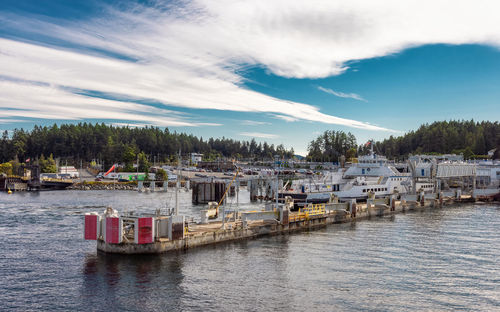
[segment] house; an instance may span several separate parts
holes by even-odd
[[[73,166],[60,166],[59,169],[59,174],[63,174],[70,178],[78,178],[79,176],[79,171]]]
[[[191,153],[191,163],[195,165],[196,165],[200,162],[202,161],[203,154],[195,153]]]

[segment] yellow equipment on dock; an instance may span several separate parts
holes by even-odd
[[[304,216],[307,219],[312,216],[318,216],[323,215],[326,213],[325,204],[311,204],[307,206],[302,208],[299,208],[298,216],[300,217]]]

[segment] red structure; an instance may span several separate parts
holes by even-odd
[[[144,244],[153,243],[154,241],[154,218],[150,217],[146,217],[142,218],[138,218],[135,222],[135,243],[140,244]]]
[[[84,239],[87,240],[97,240],[99,236],[100,232],[100,217],[97,215],[87,214],[86,216],[85,214],[84,231]]]
[[[117,244],[122,242],[122,220],[118,217],[107,217],[105,220],[105,242],[108,243],[113,243]]]

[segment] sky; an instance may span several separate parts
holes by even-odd
[[[297,154],[305,155],[310,141],[326,130],[339,130],[354,133],[360,145],[370,139],[380,140],[415,130],[422,124],[451,119],[500,121],[500,29],[498,1],[380,1],[208,0],[186,1],[2,0],[0,7],[0,130],[29,129],[33,126],[85,122],[103,122],[110,125],[135,127],[154,126],[201,136],[263,141],[293,147]]]

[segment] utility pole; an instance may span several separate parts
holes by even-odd
[[[179,150],[178,159],[178,173],[176,185],[175,202],[176,205],[175,210],[175,214],[177,217],[179,208],[178,194],[181,181],[180,180],[180,166],[181,150]]]

